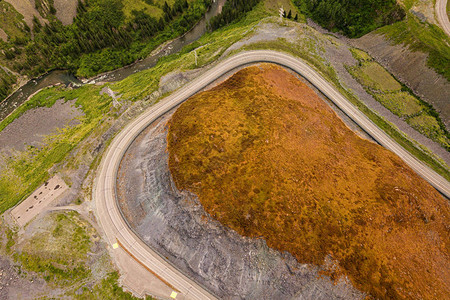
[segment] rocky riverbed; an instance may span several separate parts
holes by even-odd
[[[146,244],[158,252],[184,273],[223,299],[359,299],[365,296],[354,288],[344,277],[336,283],[322,273],[323,269],[317,266],[299,263],[288,253],[281,253],[267,247],[263,239],[244,238],[211,218],[204,210],[195,195],[177,190],[168,169],[167,136],[166,123],[170,117],[171,112],[147,128],[133,143],[122,161],[117,182],[117,188],[120,205],[124,214],[130,225]]]

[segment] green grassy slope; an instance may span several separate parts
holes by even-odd
[[[415,16],[412,13],[408,12],[405,20],[379,29],[375,32],[383,34],[392,41],[397,44],[401,44],[406,46],[413,51],[420,51],[429,55],[427,62],[430,67],[450,81],[450,38],[438,26],[426,22],[422,22]]]
[[[17,39],[22,39],[30,36],[29,33],[29,28],[25,25],[23,16],[15,10],[13,6],[7,2],[3,1],[0,1],[0,12],[1,10],[0,19],[0,28],[3,29],[8,36],[10,41]],[[4,44],[0,40],[0,45]],[[0,49],[4,49],[2,46]]]
[[[414,128],[426,136],[440,144],[446,149],[450,151],[450,135],[438,114],[432,106],[415,96],[409,89],[402,85],[380,65],[362,51],[356,49],[352,49],[352,53],[359,62],[359,65],[352,67],[346,67],[350,73],[366,90],[370,94],[385,107],[404,120]],[[361,53],[364,53],[367,57],[362,57]]]

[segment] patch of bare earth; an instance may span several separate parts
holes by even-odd
[[[28,145],[38,147],[42,142],[44,137],[55,132],[56,130],[65,126],[73,126],[80,123],[77,118],[83,115],[82,111],[74,107],[74,101],[67,101],[59,100],[51,107],[43,107],[35,108],[26,112],[21,116],[15,120],[0,132],[0,150],[5,151],[24,151]]]
[[[439,25],[435,15],[435,1],[425,0],[416,0],[412,7],[411,6],[410,12],[417,16],[420,20],[424,22],[428,22],[435,25]],[[406,1],[402,0],[397,1],[403,4]]]
[[[23,15],[24,19],[24,20],[31,29],[32,27],[32,21],[34,16],[36,16],[42,24],[45,20],[40,16],[39,12],[35,9],[35,1],[33,0],[4,0],[7,2],[11,4],[19,13]]]
[[[76,15],[77,11],[77,6],[78,0],[54,0],[54,6],[56,10],[56,17],[65,25],[69,25],[73,23],[73,20]]]
[[[1,39],[6,42],[8,40],[8,36],[4,30],[0,28],[0,39]]]
[[[59,176],[56,175],[47,181],[34,192],[27,198],[22,202],[11,210],[11,214],[15,221],[20,227],[24,227],[27,223],[43,211],[53,202],[65,192],[69,187],[65,183]]]
[[[11,259],[2,255],[0,258],[0,299],[34,299],[37,295],[42,296],[45,292],[47,285],[43,279],[36,276],[24,276],[24,273],[20,274],[20,267]]]

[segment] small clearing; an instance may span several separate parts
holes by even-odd
[[[163,14],[163,13],[162,9],[155,4],[156,5],[150,5],[143,0],[125,0],[123,1],[124,5],[124,9],[123,10],[125,15],[128,20],[132,20],[132,12],[133,10],[137,11],[141,11],[141,10],[153,17],[157,19],[159,19]],[[170,4],[170,1],[167,2]]]
[[[367,86],[372,89],[376,89],[386,91],[396,91],[401,89],[401,86],[382,66],[375,62],[369,62],[363,64],[358,70],[356,75],[359,77],[363,85]]]
[[[423,0],[407,1],[403,0],[399,2],[402,2],[405,4],[407,9],[421,20],[421,21],[430,23],[435,25],[439,25],[439,24],[435,15],[435,1]],[[403,2],[410,2],[407,5]]]
[[[41,212],[49,205],[66,191],[69,187],[65,183],[60,177],[56,175],[41,186],[26,199],[22,203],[17,206],[11,211],[11,215],[19,226],[23,227],[31,220],[37,215]]]

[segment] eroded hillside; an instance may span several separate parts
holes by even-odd
[[[169,166],[178,188],[196,193],[206,211],[221,222],[245,236],[265,238],[269,246],[281,251],[290,251],[300,262],[322,265],[327,257],[333,258],[340,267],[329,269],[333,276],[348,275],[355,286],[377,298],[444,298],[450,287],[449,241],[448,228],[450,212],[447,201],[394,154],[375,144],[362,139],[348,128],[313,90],[286,71],[276,66],[264,64],[242,70],[216,88],[193,97],[178,108],[169,124],[168,146],[169,150]]]

